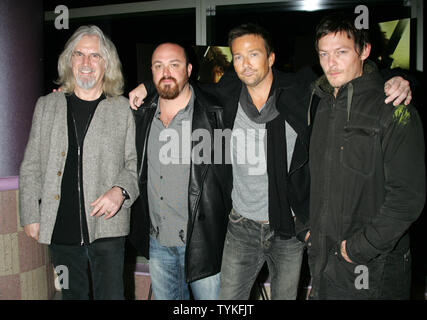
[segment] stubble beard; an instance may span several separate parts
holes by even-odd
[[[172,77],[162,77],[156,85],[156,88],[160,97],[163,99],[171,100],[177,98],[180,92],[178,83],[176,79]],[[163,85],[160,83],[164,80],[171,80],[175,83],[173,84],[169,84]]]

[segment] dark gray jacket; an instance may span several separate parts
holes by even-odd
[[[313,282],[313,295],[319,298],[328,297],[328,291],[342,292],[342,298],[379,298],[386,281],[392,281],[396,279],[387,279],[383,274],[394,252],[405,253],[409,247],[408,228],[421,212],[425,202],[425,174],[423,130],[421,121],[417,112],[413,106],[396,106],[384,104],[383,81],[374,64],[368,61],[365,65],[363,75],[342,86],[335,98],[331,87],[324,76],[316,82],[313,93],[317,94],[321,100],[318,106],[310,144],[310,165],[311,181],[309,259]],[[355,271],[356,265],[366,265],[369,271],[369,290],[356,290],[354,283],[358,275]],[[355,264],[347,263],[340,254],[340,242],[347,240],[347,254]]]

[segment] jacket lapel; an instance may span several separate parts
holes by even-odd
[[[148,137],[150,130],[151,124],[153,119],[157,104],[156,103],[158,97],[157,93],[147,104],[142,106],[137,110],[133,111],[136,127],[136,137],[135,141],[137,153],[137,166],[140,185],[146,182],[147,176],[147,147]]]
[[[59,93],[56,103],[56,108],[51,135],[51,141],[56,141],[58,144],[58,146],[65,147],[66,151],[68,151],[68,132],[67,109],[67,103],[65,95],[63,93]]]
[[[240,94],[242,84],[240,84],[238,93],[233,93],[230,97],[229,101],[228,102],[225,106],[223,111],[224,113],[224,122],[225,128],[233,129],[234,124],[237,113]]]
[[[204,163],[196,164],[193,160],[193,150],[195,146],[202,142],[197,140],[196,142],[192,140],[191,145],[191,156],[190,181],[189,190],[191,194],[195,194],[199,195],[200,191],[203,181],[202,177],[204,173],[207,168],[208,164]],[[212,156],[212,149],[214,144],[212,140],[213,134],[211,125],[205,112],[199,101],[196,96],[194,104],[193,116],[192,123],[192,133],[198,129],[208,130],[211,138],[210,151]],[[210,157],[211,162],[213,157]]]
[[[289,171],[290,174],[302,166],[308,160],[309,140],[310,137],[309,132],[310,128],[306,125],[307,121],[306,120],[307,116],[305,111],[306,107],[303,105],[298,105],[303,103],[303,100],[292,100],[292,97],[298,96],[296,92],[291,92],[297,88],[291,87],[285,88],[278,88],[277,107],[279,112],[286,122],[294,129],[297,134],[297,138],[294,149]],[[309,94],[306,92],[302,92],[299,94]],[[285,126],[283,126],[283,130],[285,130]]]

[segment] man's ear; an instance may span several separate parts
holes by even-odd
[[[188,78],[190,78],[192,69],[192,65],[193,64],[189,63],[188,62],[187,69]]]
[[[271,52],[268,58],[270,68],[272,67],[275,61],[275,53],[273,52]]]
[[[369,43],[367,43],[364,47],[362,52],[360,56],[361,60],[363,61],[367,59],[369,57],[371,49],[371,44]]]

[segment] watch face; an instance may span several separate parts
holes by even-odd
[[[128,193],[123,189],[122,188],[122,193],[125,198],[128,199],[129,197]]]

